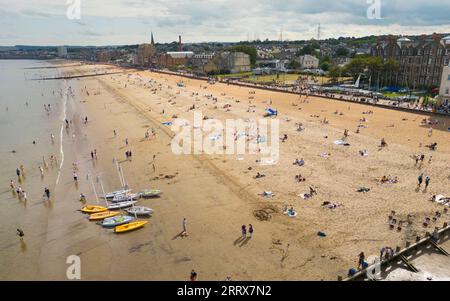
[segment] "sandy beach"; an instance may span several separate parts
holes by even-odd
[[[431,116],[436,121],[430,137],[429,126],[421,123],[429,115],[404,112],[359,104],[247,88],[218,83],[211,85],[203,81],[144,71],[126,70],[104,65],[89,65],[77,66],[67,62],[59,70],[66,75],[94,74],[100,70],[119,71],[124,73],[67,80],[75,95],[69,99],[68,118],[73,121],[70,131],[63,136],[64,161],[59,182],[54,188],[54,200],[45,211],[48,216],[43,233],[33,233],[33,223],[28,224],[25,251],[12,232],[8,238],[9,252],[20,252],[1,264],[0,279],[66,280],[66,257],[70,255],[80,255],[82,280],[187,280],[192,269],[196,270],[200,280],[223,280],[228,276],[237,280],[336,280],[338,275],[346,276],[349,268],[356,267],[359,253],[378,256],[381,248],[401,246],[450,220],[450,215],[442,210],[446,207],[429,200],[434,195],[450,196],[450,117]],[[172,153],[170,144],[175,134],[163,122],[173,122],[176,118],[193,119],[193,111],[201,111],[204,116],[224,121],[228,119],[261,119],[269,107],[277,109],[281,137],[286,134],[289,139],[279,143],[280,157],[278,164],[265,166],[258,163],[255,155],[177,155]],[[88,196],[88,203],[95,204],[95,197],[86,175],[101,175],[107,191],[118,189],[120,184],[113,158],[121,162],[127,182],[136,191],[147,188],[157,188],[163,191],[161,198],[138,201],[155,210],[147,225],[136,231],[119,235],[88,221],[85,215],[77,211],[82,205],[79,200],[80,192]],[[395,218],[404,223],[401,231],[391,230],[388,221],[390,211],[396,211]],[[241,240],[241,227],[252,223],[255,231],[251,239]],[[417,188],[417,177],[422,173],[431,179],[428,189]],[[72,162],[78,162],[80,180],[77,186],[72,181]],[[286,206],[294,208],[298,214],[294,219],[282,213]],[[347,128],[349,146],[335,145],[335,141],[342,139]],[[187,219],[188,237],[180,237],[183,217]],[[298,195],[309,192],[311,186],[318,192],[312,198],[304,199]],[[381,183],[382,176],[398,177],[398,183]],[[425,154],[424,162],[416,164],[412,155]],[[145,131],[154,128],[155,136],[145,140]],[[275,195],[269,199],[259,194],[269,190]],[[302,158],[306,163],[302,166],[293,165],[294,160]],[[90,152],[97,149],[98,160],[91,160]],[[425,146],[435,142],[438,147],[434,152]],[[133,153],[131,162],[125,159],[127,149]],[[356,192],[359,187],[371,188],[367,193]],[[428,227],[421,225],[426,217],[432,219]],[[387,143],[386,147],[379,147],[382,137]],[[257,172],[264,174],[264,178],[254,179]],[[295,176],[300,174],[306,180],[296,181]],[[89,117],[88,124],[83,124],[84,115]],[[302,123],[304,131],[298,131],[298,123]],[[361,156],[359,150],[366,150],[368,155]],[[436,211],[442,214],[434,222]],[[337,205],[332,210],[323,203],[330,205]],[[412,223],[405,223],[410,214]]]

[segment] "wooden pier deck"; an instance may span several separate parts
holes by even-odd
[[[442,228],[437,231],[439,238],[436,240],[431,234],[427,232],[426,236],[422,238],[417,236],[415,243],[406,242],[406,245],[402,248],[398,246],[395,248],[394,253],[390,258],[384,259],[381,262],[370,265],[366,268],[357,272],[353,275],[346,278],[338,277],[338,281],[354,281],[377,280],[371,273],[376,270],[376,264],[380,265],[379,269],[391,270],[389,269],[400,263],[413,272],[417,272],[419,271],[412,262],[416,258],[428,252],[438,252],[445,256],[449,256],[449,254],[446,250],[439,246],[439,244],[450,239],[450,226],[446,223],[444,223]]]

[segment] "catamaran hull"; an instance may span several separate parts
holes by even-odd
[[[145,207],[142,207],[142,208],[138,206],[138,207],[129,208],[125,210],[128,214],[132,215],[143,216],[147,216],[151,215],[154,211],[153,209]]]
[[[108,206],[108,210],[112,210],[124,208],[130,207],[136,203],[138,202],[134,201],[125,201],[127,202],[122,202],[113,204]]]
[[[113,227],[121,225],[132,222],[134,219],[134,218],[130,216],[122,215],[123,216],[118,216],[104,219],[100,224],[104,227]]]
[[[112,199],[116,196],[118,195],[122,195],[127,193],[131,191],[131,189],[128,189],[124,190],[120,190],[108,193],[106,193],[103,197],[103,198],[108,199]]]

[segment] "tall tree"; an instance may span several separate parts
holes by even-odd
[[[362,57],[355,57],[350,63],[345,66],[345,71],[356,80],[359,76],[362,72],[363,73],[367,65],[366,58]]]

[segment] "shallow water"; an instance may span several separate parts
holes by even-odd
[[[56,164],[50,165],[49,157],[54,154],[60,162],[60,130],[63,105],[61,91],[64,83],[60,81],[42,81],[29,79],[57,75],[59,70],[53,68],[41,69],[26,69],[30,67],[41,67],[50,66],[49,62],[30,60],[0,60],[0,152],[1,156],[0,165],[0,267],[2,274],[7,270],[12,259],[19,254],[17,250],[29,249],[34,242],[27,239],[27,245],[21,245],[15,234],[17,228],[23,229],[27,238],[33,236],[39,239],[45,232],[46,219],[48,208],[38,205],[43,204],[43,191],[44,187],[54,188],[58,168]],[[27,201],[21,200],[11,192],[9,187],[11,179],[27,193]],[[43,156],[49,165],[42,179],[38,167],[43,164]],[[20,165],[24,166],[24,177],[20,183],[15,172]],[[48,113],[44,108],[44,104],[50,105],[51,109]],[[28,252],[26,256],[37,256],[32,252]],[[52,144],[51,134],[56,136]]]

